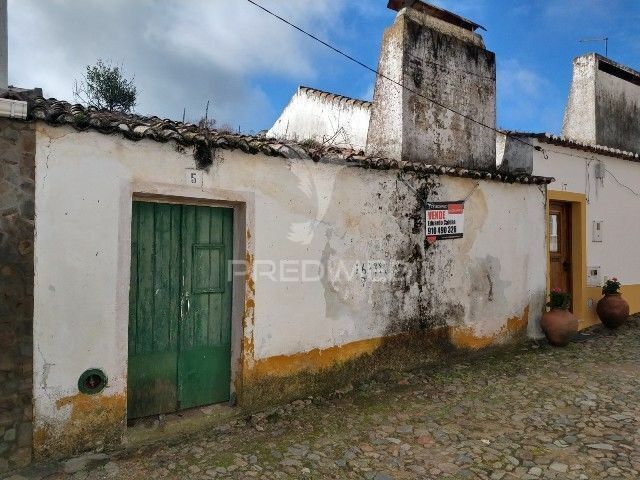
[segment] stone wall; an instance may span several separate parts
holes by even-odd
[[[33,252],[34,230],[35,152],[35,133],[32,125],[7,119],[0,119],[0,473],[28,464],[32,456],[32,344],[34,259]]]

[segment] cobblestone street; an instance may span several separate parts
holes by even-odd
[[[285,478],[359,478],[380,480],[417,478],[494,479],[516,479],[559,478],[564,479],[637,478],[640,474],[640,351],[640,329],[637,318],[615,332],[597,330],[591,338],[563,349],[532,345],[475,360],[461,361],[433,370],[386,376],[325,399],[307,399],[243,421],[236,421],[190,439],[146,447],[73,473],[52,474],[47,478],[99,479],[106,478],[130,479]]]

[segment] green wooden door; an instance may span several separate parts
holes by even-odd
[[[134,202],[132,220],[132,251],[129,330],[128,397],[128,417],[134,418],[175,411],[186,408],[227,401],[229,397],[230,375],[230,340],[231,286],[227,266],[232,254],[232,226],[233,218],[231,209],[143,202]]]

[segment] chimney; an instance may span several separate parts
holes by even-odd
[[[367,154],[409,161],[477,169],[495,169],[496,136],[494,131],[465,118],[460,113],[494,129],[496,122],[495,76],[495,54],[485,49],[482,37],[475,31],[482,26],[450,12],[420,1],[410,0],[390,0],[388,7],[398,12],[394,24],[385,30],[378,67],[381,74],[376,81],[367,142]]]
[[[7,88],[8,84],[8,25],[7,4],[7,0],[0,0],[0,90]]]
[[[577,57],[573,62],[573,77],[563,123],[562,135],[581,142],[606,146],[633,152],[640,153],[640,73],[634,70],[595,53]]]

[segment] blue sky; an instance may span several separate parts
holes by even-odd
[[[37,0],[9,0],[10,83],[24,87],[42,86],[46,95],[72,100],[73,79],[81,75],[85,66],[100,58],[119,64],[136,79],[140,94],[137,112],[180,119],[184,108],[188,120],[196,120],[203,113],[207,100],[212,101],[212,112],[219,122],[250,132],[269,127],[300,84],[364,99],[371,95],[374,75],[338,56],[263,13],[244,0],[138,0],[132,3],[125,0],[60,0],[44,2]],[[640,0],[438,0],[440,5],[486,26],[483,34],[487,47],[496,53],[498,70],[498,126],[510,129],[559,132],[571,77],[571,60],[576,56],[595,50],[604,53],[604,43],[579,44],[579,39],[609,36],[609,57],[640,71]],[[263,4],[376,67],[383,29],[393,22],[395,13],[386,8],[387,0],[262,0]]]
[[[500,0],[452,1],[438,3],[485,26],[488,31],[482,32],[487,48],[496,53],[498,74],[497,96],[498,100],[498,123],[501,127],[522,130],[559,132],[571,77],[572,59],[591,50],[604,54],[604,42],[579,43],[580,39],[609,36],[609,57],[640,71],[640,0],[599,1],[593,0],[515,1]],[[345,31],[335,32],[331,40],[370,65],[376,66],[383,29],[393,21],[395,13],[384,8],[386,1],[374,1],[371,8],[364,11],[358,7],[347,8],[343,14]],[[371,94],[373,75],[337,56],[324,57],[316,78],[299,80],[321,89],[361,98]],[[282,82],[267,78],[256,78],[271,91],[274,105],[284,105],[297,82]]]

